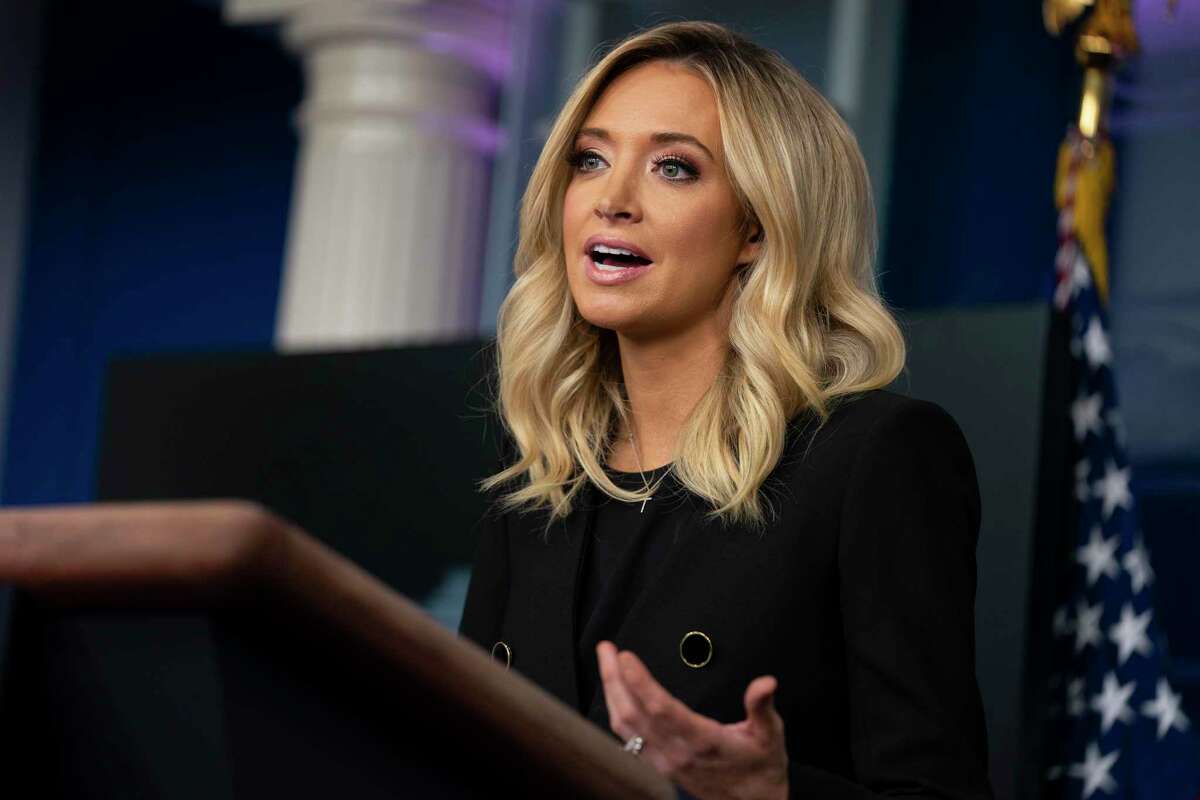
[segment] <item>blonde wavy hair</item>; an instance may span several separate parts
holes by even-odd
[[[579,82],[559,114],[533,170],[522,201],[514,283],[499,311],[495,348],[496,410],[515,449],[511,463],[478,484],[485,492],[512,481],[511,490],[501,497],[501,509],[548,510],[547,527],[570,513],[576,497],[589,481],[609,495],[629,502],[646,498],[645,489],[630,492],[612,483],[602,466],[629,411],[614,334],[582,319],[569,290],[562,238],[563,197],[573,172],[569,162],[577,132],[604,89],[620,74],[654,59],[687,67],[708,81],[716,96],[728,175],[741,208],[740,230],[747,233],[756,222],[764,235],[757,258],[738,272],[725,367],[692,411],[677,441],[673,471],[683,487],[711,503],[710,515],[728,523],[762,525],[767,518],[762,486],[783,455],[790,420],[808,408],[825,424],[835,398],[888,385],[904,367],[905,343],[896,321],[880,299],[875,280],[875,213],[867,171],[855,137],[833,107],[781,56],[716,23],[689,21],[666,23],[631,35],[611,49]]]

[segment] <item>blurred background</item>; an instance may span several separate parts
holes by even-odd
[[[456,627],[481,510],[470,483],[494,466],[494,424],[487,421],[486,347],[510,279],[519,199],[548,128],[567,93],[606,45],[641,27],[676,19],[718,20],[779,51],[833,102],[855,130],[871,171],[879,212],[881,286],[904,325],[913,356],[895,389],[939,402],[959,420],[973,449],[984,497],[979,551],[978,656],[998,796],[1012,799],[1038,779],[1027,750],[1039,737],[1028,716],[1039,701],[1035,673],[1054,588],[1034,577],[1055,548],[1035,535],[1056,237],[1053,185],[1058,147],[1079,109],[1080,71],[1069,41],[1048,35],[1038,3],[859,0],[656,2],[637,0],[165,0],[112,4],[67,0],[0,0],[0,504],[8,506],[129,498],[240,495],[270,503]],[[1153,554],[1158,618],[1171,642],[1170,675],[1191,720],[1200,720],[1200,596],[1192,572],[1200,551],[1200,1],[1139,0],[1132,8],[1142,48],[1115,71],[1109,128],[1116,148],[1116,187],[1108,222],[1113,360],[1145,540]]]

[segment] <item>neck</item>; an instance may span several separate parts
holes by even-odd
[[[631,430],[625,429],[616,443],[610,463],[618,469],[637,469],[639,458],[641,469],[650,470],[672,461],[679,434],[695,406],[716,380],[728,354],[728,330],[707,326],[681,335],[651,340],[636,340],[617,333],[624,383],[631,410]],[[637,452],[626,452],[629,432],[636,438]]]

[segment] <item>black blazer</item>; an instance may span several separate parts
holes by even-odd
[[[703,520],[704,503],[689,494],[693,520],[620,626],[613,642],[638,654],[665,688],[697,712],[730,724],[744,718],[744,689],[753,678],[767,673],[778,677],[776,706],[785,723],[791,795],[797,798],[989,798],[986,731],[975,673],[974,638],[975,553],[981,506],[973,461],[962,432],[949,414],[934,404],[879,390],[843,399],[820,429],[810,411],[791,421],[786,451],[763,490],[779,514],[764,535]],[[543,539],[544,512],[486,514],[459,632],[502,658],[507,644],[513,667],[573,708],[578,708],[575,623],[584,517],[581,503]],[[587,716],[606,731],[610,728],[601,688],[591,700]],[[708,654],[703,638],[692,636],[681,654],[681,641],[691,631],[702,631],[711,643],[711,659],[695,668]]]

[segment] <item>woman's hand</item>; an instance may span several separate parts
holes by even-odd
[[[666,777],[700,800],[716,800],[724,798],[787,800],[788,759],[784,743],[784,724],[772,701],[778,682],[771,676],[758,677],[748,685],[744,697],[747,719],[728,726],[694,712],[667,691],[655,680],[640,659],[630,651],[618,652],[613,642],[601,641],[596,648],[611,728],[622,740],[641,735],[645,743],[641,755]]]

